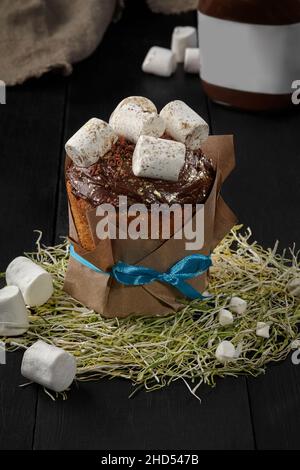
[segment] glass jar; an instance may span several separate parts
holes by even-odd
[[[292,105],[291,94],[293,93],[292,84],[295,80],[300,80],[300,0],[199,0],[198,19],[201,77],[204,89],[208,96],[214,101],[234,107],[247,110],[266,111],[285,108]]]

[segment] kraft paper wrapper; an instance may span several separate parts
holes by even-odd
[[[125,317],[132,314],[154,316],[167,314],[177,311],[183,307],[182,300],[183,296],[177,289],[164,283],[156,282],[142,286],[127,286],[120,284],[108,275],[95,272],[70,257],[63,290],[85,305],[106,317]],[[186,239],[177,240],[172,237],[167,240],[97,240],[95,226],[99,220],[95,215],[95,209],[90,210],[86,213],[92,237],[97,244],[96,248],[91,251],[84,250],[78,243],[79,239],[69,205],[69,238],[74,245],[75,251],[92,263],[103,270],[107,270],[118,260],[128,263],[152,268],[162,272],[166,271],[174,264],[186,256],[196,252],[185,250]],[[204,246],[198,253],[208,255],[224,237],[236,223],[236,218],[219,194],[222,184],[235,166],[233,136],[210,136],[202,147],[205,154],[213,160],[216,170],[216,178],[210,194],[204,205]],[[188,281],[194,287],[201,292],[206,289],[208,275],[207,273]]]

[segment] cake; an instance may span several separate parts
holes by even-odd
[[[205,202],[211,190],[215,177],[215,168],[210,158],[206,157],[201,148],[186,148],[184,163],[179,173],[177,182],[164,179],[136,176],[133,171],[132,164],[136,143],[128,130],[121,128],[125,135],[117,134],[115,138],[110,138],[109,149],[97,158],[97,152],[95,152],[95,158],[87,163],[95,162],[86,166],[81,166],[82,161],[72,157],[72,151],[75,147],[66,146],[68,158],[66,168],[66,186],[71,210],[81,246],[87,250],[95,249],[95,243],[91,235],[86,213],[90,210],[104,203],[109,203],[118,208],[119,196],[127,196],[129,204],[142,203],[149,207],[153,204],[199,204]],[[156,123],[154,129],[164,133],[158,137],[168,142],[175,141],[174,135],[178,136],[175,131],[170,133],[170,127],[164,124],[162,128]],[[199,130],[195,135],[195,140],[199,139]],[[130,97],[129,100],[137,100],[137,97]],[[149,109],[148,105],[147,114],[155,107]],[[203,128],[204,121],[200,121]]]
[[[66,142],[66,154],[65,176],[69,205],[69,225],[70,255],[64,283],[64,290],[83,305],[108,318],[116,317],[165,315],[182,309],[182,301],[188,299],[200,299],[208,284],[208,270],[212,263],[211,254],[216,246],[236,222],[236,218],[220,195],[221,186],[234,167],[234,149],[232,136],[209,136],[208,124],[184,102],[177,100],[167,103],[159,113],[154,105],[148,98],[132,96],[121,101],[113,112],[108,122],[93,117]]]

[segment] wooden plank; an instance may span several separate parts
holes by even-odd
[[[237,380],[229,378],[220,381],[215,389],[202,388],[202,403],[198,402],[189,392],[181,381],[163,390],[151,393],[141,392],[131,399],[127,398],[132,390],[130,383],[119,380],[103,380],[97,383],[80,383],[77,391],[74,386],[68,400],[53,402],[45,395],[40,395],[35,445],[37,449],[130,450],[152,449],[159,450],[184,450],[223,449],[232,450],[253,448],[253,440],[248,428],[250,420],[247,395],[242,391],[245,386],[244,379]]]
[[[37,389],[35,385],[27,386],[23,388],[19,386],[27,382],[20,374],[20,369],[23,353],[19,351],[14,353],[7,353],[7,363],[0,365],[0,420],[1,424],[0,429],[0,450],[28,450],[32,448],[33,437],[37,397]]]
[[[229,178],[224,188],[223,193],[227,201],[236,212],[241,223],[252,228],[256,239],[265,246],[272,246],[278,238],[282,247],[290,246],[297,241],[299,245],[300,221],[298,214],[298,206],[300,190],[300,179],[299,172],[300,166],[298,137],[300,121],[299,113],[288,113],[268,115],[244,113],[211,103],[209,107],[212,121],[212,131],[216,134],[230,133],[235,135],[236,151],[236,169]]]
[[[11,259],[25,251],[33,250],[36,237],[32,230],[38,229],[42,230],[45,243],[53,243],[53,223],[56,210],[56,194],[58,170],[58,162],[65,95],[65,80],[52,77],[30,82],[26,85],[7,90],[7,104],[0,107],[0,135],[1,147],[0,170],[1,177],[0,194],[1,203],[0,208],[1,225],[0,238],[0,269],[4,270]],[[37,398],[37,387],[31,387],[21,390],[18,385],[26,381],[20,377],[20,367],[21,353],[10,353],[7,358],[9,364],[0,366],[0,396],[1,410],[0,449],[28,449],[32,448]]]
[[[45,243],[53,243],[53,224],[55,219],[56,203],[56,192],[58,177],[58,160],[60,153],[62,122],[64,107],[66,79],[43,78],[39,82],[33,81],[29,84],[8,91],[7,104],[0,107],[0,130],[1,148],[0,171],[1,176],[0,197],[3,202],[0,207],[1,221],[0,246],[6,248],[1,250],[1,269],[5,268],[9,260],[25,251],[33,250],[36,236],[32,231],[39,229],[43,231],[43,239]]]
[[[257,448],[261,450],[299,450],[300,448],[298,432],[300,423],[300,409],[299,405],[300,383],[300,365],[293,365],[290,357],[285,361],[278,364],[269,366],[266,374],[255,379],[254,378],[248,379],[250,397]]]
[[[53,403],[41,393],[38,408],[35,449],[70,449],[152,449],[184,449],[254,448],[246,385],[244,379],[220,381],[217,388],[208,392],[200,390],[205,396],[202,404],[190,396],[184,385],[178,382],[166,390],[151,394],[142,392],[132,400],[127,399],[132,387],[126,382],[117,380],[80,384],[78,392],[74,387],[67,402]],[[166,79],[143,74],[140,67],[146,51],[154,44],[168,47],[174,26],[180,24],[192,24],[195,20],[194,15],[185,15],[178,17],[156,16],[142,9],[134,13],[130,8],[119,23],[111,26],[102,44],[91,58],[76,66],[72,77],[66,117],[65,139],[69,137],[90,117],[98,116],[106,120],[118,102],[127,95],[144,95],[153,100],[159,108],[172,99],[183,99],[208,119],[206,99],[201,90],[198,78],[184,75],[181,66],[174,77]],[[62,176],[57,227],[57,235],[67,234],[67,223],[66,198]]]
[[[273,115],[259,115],[235,111],[210,103],[210,111],[213,131],[218,134],[231,132],[235,135],[236,145],[237,167],[226,184],[223,193],[243,223],[252,228],[254,238],[265,246],[272,246],[278,238],[282,248],[289,246],[295,241],[299,247],[300,220],[298,206],[300,198],[300,166],[298,138],[300,123],[300,113]],[[257,447],[263,449],[288,449],[300,447],[297,437],[300,424],[299,401],[299,391],[300,369],[292,365],[289,359],[280,365],[268,367],[266,375],[259,378],[248,380],[248,384],[254,430]]]

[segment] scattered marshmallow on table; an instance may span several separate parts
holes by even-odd
[[[7,285],[15,285],[20,289],[26,304],[32,307],[41,305],[47,302],[53,292],[53,281],[51,275],[45,270],[26,257],[21,256],[14,259],[8,266],[6,270],[6,279]]]
[[[229,304],[229,309],[235,313],[236,313],[240,315],[244,314],[247,308],[247,302],[244,300],[238,297],[232,297]]]
[[[243,343],[242,341],[238,343],[235,349],[235,358],[238,358],[241,354],[243,350]]]
[[[24,300],[20,290],[17,286],[6,286],[0,290],[0,336],[17,336],[21,335],[26,332],[29,327],[28,312],[26,308]]]
[[[234,359],[237,358],[237,354],[236,349],[232,343],[229,341],[225,340],[221,342],[220,342],[216,350],[215,356],[219,362],[225,363]]]
[[[184,63],[184,68],[185,72],[195,74],[199,74],[200,72],[200,49],[198,48],[188,48],[185,50]]]
[[[97,118],[92,118],[81,127],[66,143],[65,148],[67,154],[78,167],[89,167],[98,161],[103,155],[109,151],[117,140],[117,136],[109,124],[104,121]]]
[[[288,283],[287,287],[287,291],[293,296],[297,298],[300,298],[300,278],[295,278]]]
[[[169,49],[156,46],[152,46],[149,50],[144,60],[142,65],[142,69],[144,72],[149,73],[160,76],[167,77],[171,76],[175,71],[177,67],[176,57],[173,52]]]
[[[205,290],[207,291],[202,292],[202,297],[203,295],[204,299],[208,299],[213,297],[213,293],[212,295],[209,291]]]
[[[229,310],[225,309],[221,309],[219,313],[218,318],[220,325],[225,326],[233,323],[233,316],[231,312]]]
[[[186,104],[178,99],[174,101],[170,102],[161,110],[160,115],[164,120],[166,125],[166,132],[174,139],[185,144],[189,148],[193,150],[197,149],[207,140],[209,132],[209,128],[207,123],[194,111]]]
[[[264,322],[257,322],[256,330],[256,334],[257,336],[265,338],[269,338],[270,336],[270,331],[269,333],[270,327],[270,325]]]
[[[187,26],[176,26],[173,31],[171,45],[171,49],[175,55],[177,62],[183,62],[186,48],[193,48],[197,47],[198,40],[197,39],[197,31],[195,27]]]
[[[111,126],[118,135],[123,136],[130,141],[136,143],[138,139],[141,135],[147,135],[156,137],[160,137],[165,131],[165,123],[162,117],[158,115],[156,106],[147,98],[138,96],[134,96],[123,99],[113,112],[110,118],[109,122]]]
[[[294,340],[293,340],[290,345],[291,349],[300,349],[300,340],[298,339]]]
[[[134,151],[132,159],[132,169],[135,176],[166,180],[167,181],[178,181],[179,174],[185,162],[185,156],[186,150],[185,146],[181,143],[169,140],[156,138],[144,135],[139,138]]]
[[[61,392],[65,390],[70,386],[74,379],[76,374],[76,362],[74,356],[60,348],[40,340],[39,340],[25,351],[22,362],[21,368],[21,372],[24,377],[45,387],[57,392]]]

